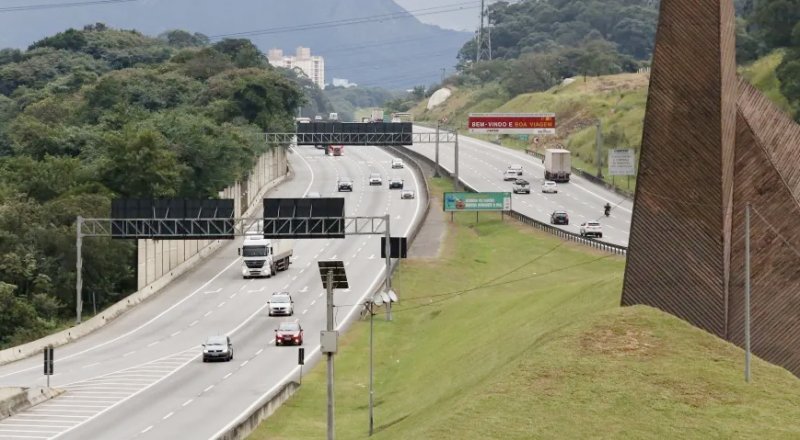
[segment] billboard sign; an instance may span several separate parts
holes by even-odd
[[[609,175],[616,176],[631,175],[635,175],[635,150],[631,149],[611,149],[608,153],[608,165]]]
[[[444,212],[474,211],[511,211],[511,192],[491,192],[481,193],[459,192],[446,192],[444,195]]]
[[[469,132],[474,133],[494,134],[541,135],[554,135],[556,132],[556,117],[555,113],[534,113],[530,114],[512,113],[473,113],[469,115],[468,124]]]

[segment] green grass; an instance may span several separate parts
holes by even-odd
[[[485,215],[477,225],[473,214],[458,215],[445,241],[444,258],[436,262],[405,260],[393,280],[401,301],[394,307],[394,321],[386,322],[382,312],[375,316],[375,439],[684,438],[788,438],[800,436],[800,382],[786,371],[758,360],[753,364],[754,382],[746,386],[741,378],[742,351],[679,320],[647,307],[618,308],[624,260],[587,250]],[[368,350],[369,322],[358,322],[343,336],[336,360],[336,437],[346,439],[368,438]],[[319,363],[304,380],[301,389],[250,437],[254,439],[324,439],[326,420],[325,364]],[[449,190],[447,180],[431,181],[433,191]]]

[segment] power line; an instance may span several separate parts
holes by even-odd
[[[57,9],[64,8],[79,7],[97,5],[116,4],[137,2],[140,0],[93,0],[89,1],[85,1],[65,3],[49,4],[39,4],[19,6],[0,7],[0,13],[7,12],[15,12],[37,10]]]
[[[413,18],[421,16],[433,15],[478,7],[475,1],[472,1],[434,7],[377,15],[305,24],[301,25],[288,26],[216,35],[209,37],[215,39],[231,37],[240,37],[273,34],[336,27],[357,24],[361,24],[379,21],[404,18]],[[465,6],[454,7],[458,5],[474,5],[469,7]]]

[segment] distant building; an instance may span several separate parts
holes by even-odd
[[[299,69],[314,83],[321,89],[325,89],[324,62],[323,56],[311,56],[311,48],[298,47],[295,56],[284,56],[282,49],[270,49],[268,52],[268,61],[272,66],[293,69]]]
[[[335,87],[342,87],[346,88],[357,87],[357,83],[351,83],[349,80],[340,78],[333,78],[332,81],[332,85]]]

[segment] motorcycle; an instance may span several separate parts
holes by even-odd
[[[610,214],[611,207],[607,205],[604,208],[604,215],[609,218]]]

